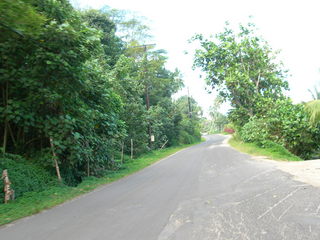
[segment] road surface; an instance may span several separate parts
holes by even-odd
[[[188,148],[137,173],[114,183],[105,186],[91,193],[44,212],[0,228],[0,238],[4,240],[114,240],[181,240],[250,239],[256,240],[261,239],[271,240],[284,239],[292,240],[299,239],[320,239],[320,188],[316,188],[304,183],[294,181],[290,175],[279,170],[267,162],[253,160],[250,156],[240,153],[224,144],[225,136],[213,135],[204,143]]]

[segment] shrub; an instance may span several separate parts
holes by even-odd
[[[58,184],[55,178],[42,168],[36,165],[32,164],[22,157],[18,155],[8,154],[4,154],[0,159],[0,170],[1,174],[4,169],[8,169],[9,178],[11,183],[12,183],[11,187],[15,190],[15,196],[18,197],[22,195],[26,192],[37,191],[41,191],[45,190],[49,186],[53,186]],[[3,189],[3,184],[1,180],[0,188]],[[1,190],[0,198],[3,198],[3,193]]]
[[[291,152],[305,159],[310,157],[313,152],[319,148],[320,140],[320,133],[319,128],[313,127],[310,123],[309,116],[306,111],[302,104],[294,104],[289,100],[279,100],[275,103],[274,107],[269,110],[264,117],[268,125],[268,130],[270,134],[270,139],[282,145]]]
[[[200,128],[198,125],[198,122],[193,119],[185,118],[180,122],[179,141],[180,144],[189,144],[194,143],[198,141],[200,141],[201,137]]]
[[[201,138],[201,134],[200,136],[196,136],[190,135],[187,131],[181,130],[179,134],[179,143],[182,144],[191,144],[196,142],[200,140]]]
[[[309,117],[304,108],[303,105],[299,104],[294,105],[290,100],[286,99],[287,100],[279,100],[275,102],[273,107],[268,110],[261,118],[253,117],[243,126],[239,132],[240,138],[245,142],[253,142],[263,147],[269,141],[282,145],[284,147],[292,153],[302,158],[306,159],[310,157],[315,150],[319,149],[320,141],[320,129],[310,125]]]
[[[265,142],[269,139],[270,139],[270,135],[267,128],[267,123],[265,120],[256,118],[257,117],[252,117],[249,122],[245,124],[241,130],[239,131],[241,140],[245,142],[254,142],[258,144],[259,146],[263,146]]]

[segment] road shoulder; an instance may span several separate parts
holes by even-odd
[[[269,158],[266,156],[255,156],[248,154],[252,157],[251,158],[257,161],[262,161],[271,164],[278,169],[288,173],[293,176],[294,180],[309,184],[316,187],[320,187],[320,159],[315,160],[295,161],[279,161],[273,160]],[[238,151],[240,151],[231,146],[228,142],[231,138],[231,136],[229,136],[224,140],[224,145],[227,145],[232,148]]]
[[[262,156],[263,157],[251,157],[255,160],[261,161],[268,162],[275,166],[277,168],[292,175],[294,180],[295,180],[309,184],[316,187],[320,187],[320,159],[318,160],[312,160],[293,162],[278,161],[272,160]]]

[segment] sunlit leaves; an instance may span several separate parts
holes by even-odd
[[[217,90],[220,96],[225,100],[230,101],[231,106],[235,108],[233,112],[239,110],[239,121],[245,121],[252,116],[264,110],[257,105],[261,98],[268,98],[277,99],[282,97],[282,91],[288,89],[288,83],[284,80],[286,71],[282,70],[282,65],[276,62],[274,53],[267,43],[256,35],[252,23],[247,26],[240,25],[240,30],[237,34],[227,26],[223,32],[216,34],[213,39],[206,39],[200,35],[196,35],[193,39],[200,42],[201,48],[196,50],[194,66],[202,69],[207,75],[206,80],[208,85]]]

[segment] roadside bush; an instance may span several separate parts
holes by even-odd
[[[22,157],[18,155],[8,154],[4,154],[0,159],[0,170],[1,174],[4,169],[7,169],[8,171],[10,182],[12,183],[11,187],[15,192],[15,197],[18,197],[22,195],[26,192],[30,192],[32,191],[36,192],[45,190],[50,186],[54,186],[58,184],[55,178],[42,168],[36,165],[30,163]],[[0,186],[1,190],[0,195],[0,199],[3,199],[4,194],[2,190],[3,188],[3,184],[2,180]]]
[[[294,154],[304,159],[308,159],[312,154],[314,152],[319,149],[320,141],[320,130],[310,124],[309,117],[302,104],[293,104],[290,100],[286,99],[287,100],[278,100],[261,118],[253,117],[242,127],[239,133],[241,140],[245,142],[252,142],[262,147],[263,147],[268,143],[273,142],[281,145]]]
[[[269,110],[264,117],[264,120],[267,122],[271,140],[278,143],[282,145],[291,152],[305,159],[309,158],[313,152],[319,149],[320,141],[320,133],[319,129],[311,125],[310,122],[309,116],[302,104],[293,104],[290,100],[286,99],[287,100],[278,100],[274,107]]]
[[[193,119],[185,118],[180,122],[179,141],[179,143],[182,144],[189,144],[194,143],[201,140],[200,126],[199,126],[197,121]]]
[[[194,143],[200,140],[201,139],[201,135],[200,137],[196,137],[183,130],[181,130],[179,136],[179,143],[182,144],[189,144]]]
[[[245,142],[254,142],[258,144],[259,146],[263,146],[268,139],[270,139],[270,135],[268,131],[268,126],[266,121],[262,119],[259,119],[255,117],[252,117],[249,122],[244,125],[243,128],[239,131],[241,140]]]

